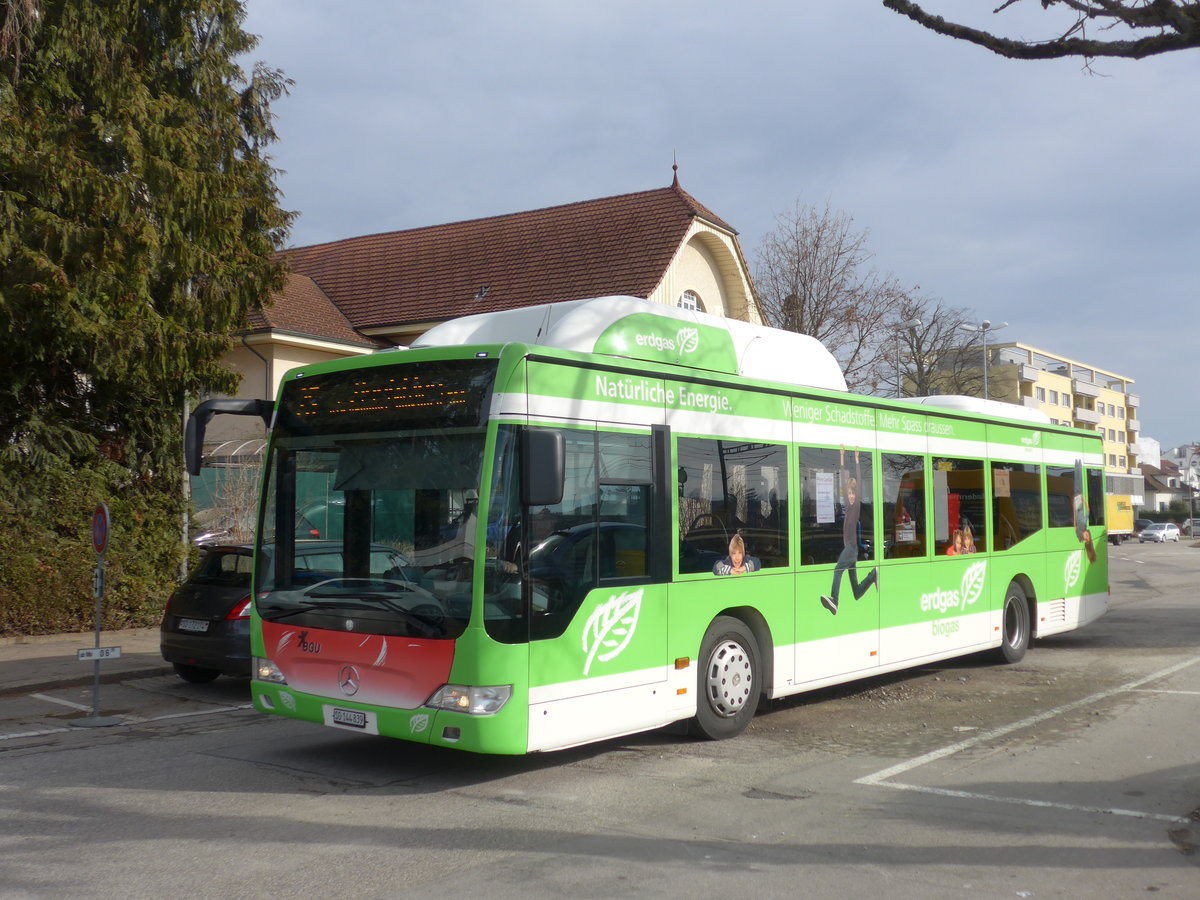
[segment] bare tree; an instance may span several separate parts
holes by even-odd
[[[888,382],[889,392],[894,396],[926,396],[936,394],[982,395],[982,379],[981,358],[978,352],[972,354],[970,346],[972,336],[959,327],[972,321],[972,311],[919,295],[914,291],[900,306],[897,320],[892,323],[892,345],[889,349],[893,360]]]
[[[1045,10],[1061,9],[1073,14],[1073,21],[1054,37],[1044,40],[1015,39],[948,21],[907,0],[883,0],[884,6],[939,34],[977,44],[997,54],[1013,59],[1032,60],[1078,57],[1089,59],[1100,57],[1142,58],[1172,51],[1200,47],[1200,3],[1180,0],[1037,0]],[[1022,0],[1004,0],[992,13],[999,14]],[[1098,33],[1113,32],[1113,37],[1097,38]]]
[[[779,328],[810,335],[821,341],[839,361],[851,390],[870,393],[882,389],[892,358],[884,344],[892,334],[887,323],[897,321],[898,311],[907,295],[893,276],[882,276],[868,265],[873,256],[866,246],[867,231],[854,231],[852,216],[831,210],[827,202],[823,208],[796,203],[791,211],[778,215],[776,228],[765,236],[757,251],[755,277],[761,306],[769,324]]]

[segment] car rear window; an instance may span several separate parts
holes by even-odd
[[[188,580],[194,584],[247,587],[251,584],[252,557],[248,554],[228,551],[210,551],[204,555]]]

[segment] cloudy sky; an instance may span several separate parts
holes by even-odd
[[[846,212],[868,236],[875,267],[928,294],[1008,327],[995,338],[1027,344],[1136,379],[1144,434],[1168,447],[1200,440],[1200,215],[1200,119],[1194,109],[1200,50],[1133,61],[1098,61],[1089,75],[1078,60],[1018,63],[924,30],[872,0],[479,0],[248,0],[247,29],[262,37],[254,55],[295,80],[291,95],[276,104],[280,142],[273,147],[286,207],[300,213],[291,237],[295,245],[481,217],[650,189],[670,184],[674,155],[683,187],[735,227],[752,266],[760,239],[797,200]],[[1050,20],[1034,0],[994,16],[995,0],[927,0],[927,9],[1024,38],[1051,37]]]

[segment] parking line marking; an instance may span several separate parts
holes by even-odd
[[[249,703],[237,705],[168,714],[147,718],[130,715],[122,715],[120,724],[127,725],[148,724],[168,720],[192,717],[224,712],[252,709],[254,704]],[[37,737],[66,733],[74,730],[65,726],[46,729],[8,734],[0,734],[0,741]],[[34,694],[33,696],[70,706],[89,712],[92,708],[50,697]]]
[[[31,694],[31,696],[38,699],[64,706],[81,711],[88,712],[93,708],[89,705],[83,704],[55,697],[40,693]]]
[[[980,744],[1029,727],[1119,694],[1138,691],[1143,685],[1169,676],[1200,662],[1200,657],[1194,657],[1120,686],[1114,687],[938,749],[855,780],[854,784],[887,787],[939,795],[988,800],[1021,805],[1103,813],[1152,819],[1164,819],[1173,823],[1190,821],[1179,817],[1165,817],[1155,814],[1116,809],[1103,809],[1016,798],[1010,798],[893,782],[893,777],[950,756]]]
[[[1191,821],[1188,817],[1173,816],[1113,808],[1094,807],[1048,801],[1006,797],[951,789],[930,787],[891,782],[886,782],[883,786],[897,789],[964,799],[980,800],[1042,808],[1049,808],[1077,812],[1096,813],[1161,821],[1173,824],[1187,823]]]
[[[254,708],[252,703],[220,707],[167,714],[146,718],[128,715],[123,717],[129,724],[144,724],[167,720],[192,717],[217,713],[250,709]]]
[[[55,734],[64,733],[71,729],[66,728],[54,728],[41,730],[0,735],[0,740],[8,740],[32,737],[37,737]]]

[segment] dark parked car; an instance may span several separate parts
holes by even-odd
[[[249,544],[211,546],[204,548],[199,562],[168,600],[160,630],[160,650],[164,659],[172,664],[179,677],[191,683],[207,683],[221,675],[248,676],[250,672],[249,632],[253,549]],[[296,551],[296,569],[308,569],[317,581],[342,575],[342,544],[334,541],[297,542]],[[407,563],[397,552],[383,545],[372,545],[371,571],[376,574],[406,568]]]
[[[201,683],[211,681],[220,675],[245,676],[250,675],[249,628],[253,550],[247,544],[205,547],[198,563],[168,600],[161,625],[160,648],[163,657],[186,682]]]

